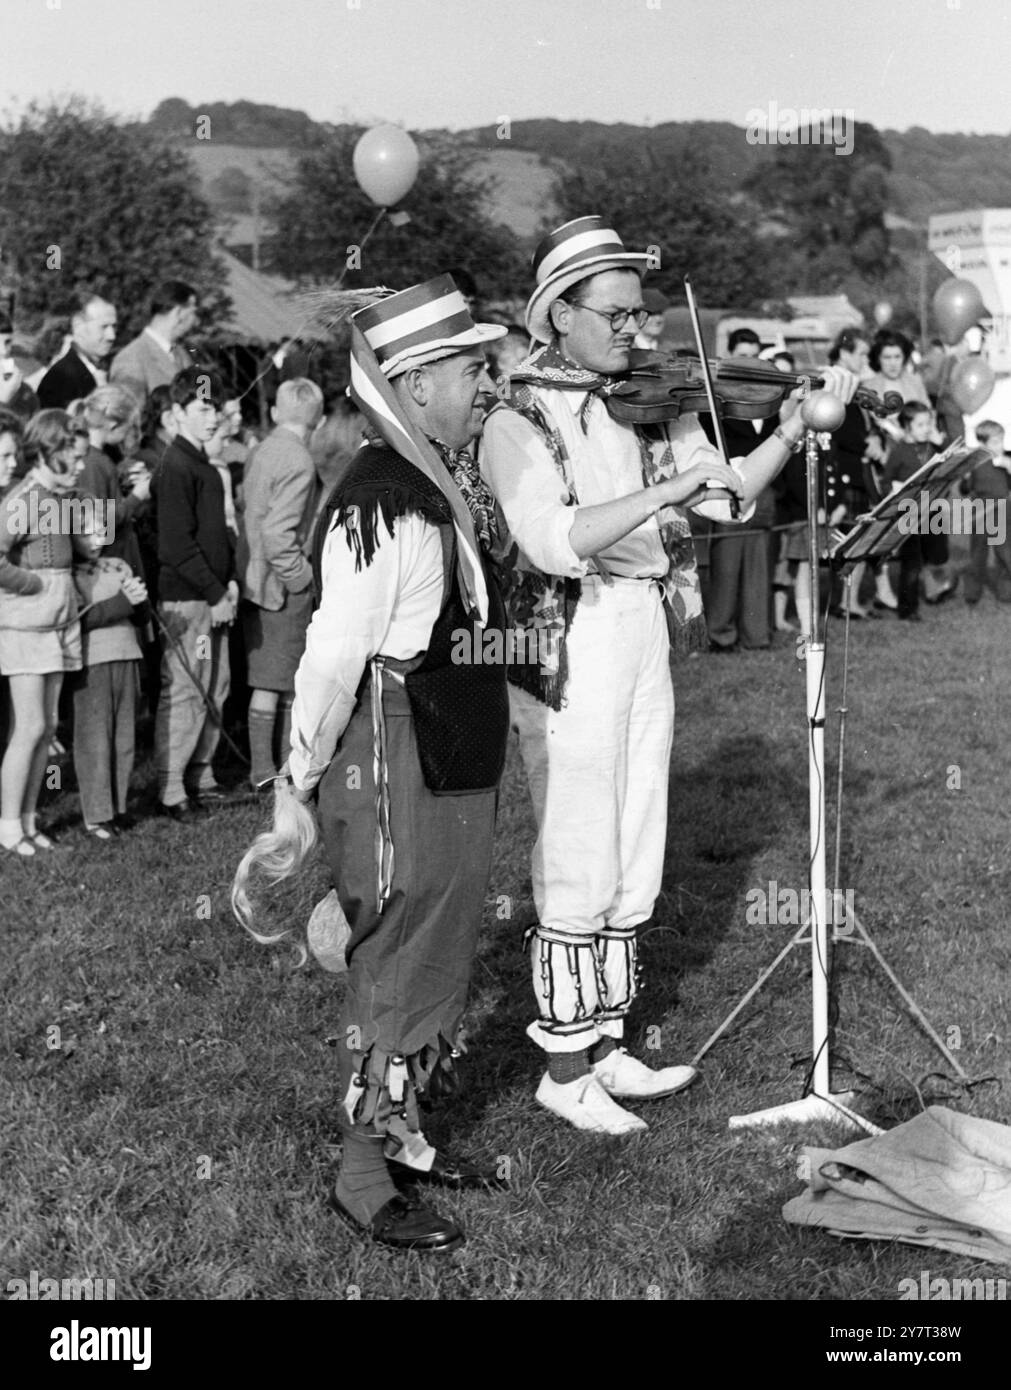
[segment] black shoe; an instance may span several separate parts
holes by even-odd
[[[709,645],[709,652],[715,654],[726,654],[735,653],[739,650],[736,643],[730,644],[721,644],[714,641],[710,640]]]
[[[905,621],[922,622],[922,618],[919,612],[914,610],[909,612],[898,612],[898,620]]]
[[[396,1250],[414,1250],[440,1252],[456,1249],[463,1244],[465,1238],[462,1230],[451,1221],[440,1216],[416,1200],[397,1194],[380,1209],[368,1224],[361,1223],[342,1205],[333,1187],[329,1196],[329,1204],[339,1217],[358,1234],[366,1234],[375,1242]]]
[[[508,1183],[494,1172],[481,1169],[467,1160],[448,1157],[437,1151],[432,1167],[427,1170],[421,1170],[387,1155],[387,1164],[394,1181],[400,1183],[415,1183],[440,1186],[453,1190],[467,1190],[480,1189],[493,1191],[507,1189]]]
[[[171,805],[160,802],[158,803],[157,814],[181,823],[194,823],[198,818],[197,810],[191,802],[185,801]]]
[[[138,824],[138,818],[128,813],[123,813],[115,816],[113,822],[115,829],[121,833],[133,830]]]

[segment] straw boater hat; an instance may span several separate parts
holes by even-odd
[[[600,215],[590,215],[570,221],[551,233],[539,243],[532,257],[536,286],[526,309],[526,326],[532,337],[543,343],[551,342],[553,335],[549,314],[550,305],[571,286],[590,275],[609,269],[635,269],[642,276],[650,259],[646,254],[627,252],[620,238],[614,230],[605,226]]]
[[[424,283],[386,297],[354,314],[353,318],[375,356],[382,372],[390,380],[412,367],[435,361],[502,337],[508,331],[506,325],[475,323],[464,298],[450,275],[443,274]]]

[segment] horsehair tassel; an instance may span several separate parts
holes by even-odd
[[[305,328],[329,331],[344,323],[355,313],[362,309],[368,308],[397,292],[383,285],[370,288],[319,288],[296,297],[295,302],[299,310],[306,315]]]

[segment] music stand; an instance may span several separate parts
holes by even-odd
[[[826,883],[824,762],[825,694],[825,647],[819,591],[818,482],[819,453],[816,432],[806,430],[807,500],[811,577],[809,605],[810,638],[805,649],[807,715],[809,734],[809,917],[692,1060],[695,1066],[797,945],[811,944],[813,1064],[810,1093],[799,1100],[729,1119],[731,1129],[816,1120],[844,1121],[873,1135],[884,1132],[849,1108],[854,1093],[831,1094],[828,1014],[829,992],[829,914],[833,925],[831,942],[851,940],[854,927],[910,1009],[960,1077],[969,1078],[888,966],[851,908],[839,919],[843,898],[837,882],[830,903]],[[923,465],[900,489],[880,501],[830,552],[830,564],[840,570],[861,560],[890,557],[914,529],[903,525],[912,499],[918,517],[951,486],[987,456],[984,450],[966,454],[959,440]],[[836,879],[838,875],[839,818],[837,814]]]
[[[967,452],[960,437],[946,449],[932,457],[894,492],[880,500],[870,512],[858,518],[854,526],[832,549],[829,556],[830,564],[838,570],[863,561],[890,559],[910,535],[928,529],[935,505],[951,487],[979,464],[990,457],[985,449]],[[905,523],[914,516],[917,522],[915,528]]]

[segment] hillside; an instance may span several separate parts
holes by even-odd
[[[493,182],[488,206],[491,217],[510,226],[526,241],[556,212],[552,197],[555,168],[592,162],[602,153],[640,147],[646,141],[660,156],[687,153],[702,161],[714,186],[735,194],[759,161],[772,159],[775,147],[747,144],[744,129],[726,122],[670,122],[649,127],[593,122],[569,122],[547,118],[512,123],[506,140],[495,126],[457,133],[478,148],[476,171]],[[933,133],[916,126],[905,132],[880,132],[890,159],[888,224],[894,228],[923,229],[932,213],[979,206],[1011,206],[1011,136]],[[175,98],[162,102],[150,120],[151,127],[188,146],[205,192],[227,169],[239,169],[255,184],[263,201],[281,190],[303,140],[319,127],[302,112],[244,102],[193,107]],[[231,244],[249,243],[251,219],[243,213],[234,215],[226,237]],[[194,139],[196,120],[201,116],[209,118],[211,139]]]
[[[552,189],[554,177],[551,169],[536,153],[507,147],[479,151],[475,160],[475,174],[491,179],[492,191],[488,201],[488,212],[493,221],[507,224],[523,239],[532,238],[544,219],[553,214]],[[263,202],[284,191],[286,181],[294,172],[298,149],[219,144],[212,141],[191,141],[189,153],[198,173],[204,193],[211,197],[211,186],[227,169],[240,169],[258,188]],[[231,214],[225,238],[228,245],[249,245],[252,240],[252,218],[248,213]]]

